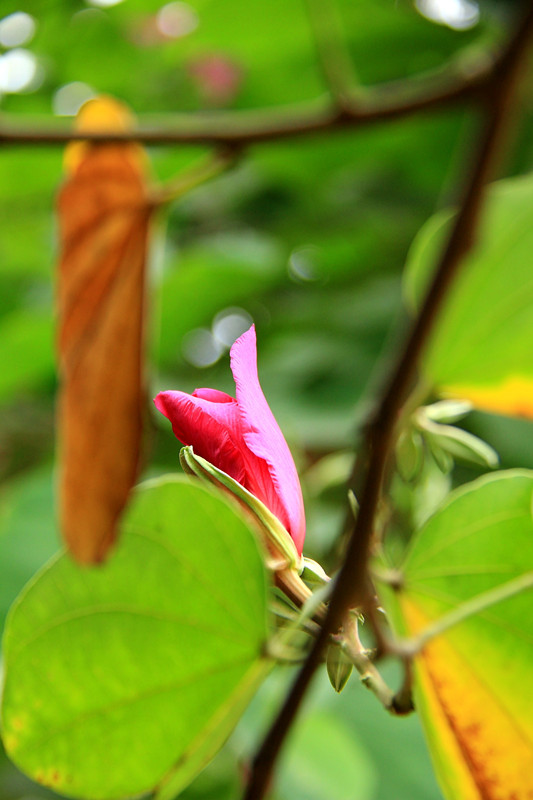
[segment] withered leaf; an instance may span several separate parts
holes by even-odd
[[[60,466],[60,523],[64,539],[74,558],[83,563],[96,563],[104,558],[115,538],[118,521],[138,473],[144,401],[143,378],[143,337],[145,302],[145,269],[151,208],[145,174],[143,150],[136,144],[125,143],[90,144],[84,141],[68,146],[65,161],[70,173],[58,197],[60,252],[58,283],[58,358],[61,383],[58,414]],[[97,98],[84,106],[77,120],[78,130],[123,130],[130,125],[127,110],[110,98]]]

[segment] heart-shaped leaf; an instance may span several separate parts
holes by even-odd
[[[451,612],[472,611],[461,622],[428,642],[417,660],[417,702],[440,782],[448,800],[525,800],[531,796],[531,769],[533,762],[533,605],[533,522],[531,513],[533,471],[515,470],[488,475],[456,491],[449,500],[419,531],[402,567],[402,589],[395,594],[383,587],[383,598],[400,634],[418,637]]]
[[[267,633],[265,568],[255,538],[238,511],[218,494],[177,477],[168,477],[140,486],[125,517],[119,545],[104,566],[89,568],[78,566],[66,555],[60,555],[27,586],[9,614],[4,640],[5,680],[3,699],[3,736],[7,751],[15,763],[30,776],[65,795],[101,800],[145,793],[166,780],[166,797],[174,794],[200,770],[222,744],[270,665],[263,655]]]

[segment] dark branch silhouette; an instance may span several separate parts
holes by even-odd
[[[413,385],[419,360],[450,287],[458,272],[464,255],[469,251],[477,234],[486,185],[496,170],[513,115],[510,113],[516,97],[516,86],[533,32],[533,5],[527,1],[524,14],[486,82],[480,100],[484,118],[469,174],[462,193],[462,201],[451,232],[423,305],[386,384],[376,412],[368,425],[363,450],[368,464],[359,498],[359,511],[348,546],[344,562],[338,575],[326,618],[303,666],[254,759],[244,800],[260,800],[265,796],[280,749],[295,719],[331,634],[339,629],[349,608],[364,607],[369,604],[371,589],[367,568],[369,548],[386,466],[394,442],[398,416]]]

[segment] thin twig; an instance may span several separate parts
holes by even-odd
[[[359,496],[360,508],[342,568],[336,581],[325,623],[276,718],[255,757],[244,800],[261,800],[265,795],[278,754],[310,684],[330,635],[338,629],[348,608],[363,605],[370,593],[367,571],[368,553],[386,465],[393,442],[398,414],[412,386],[422,350],[428,339],[448,291],[457,273],[461,260],[471,247],[477,231],[485,186],[495,169],[503,144],[503,136],[507,131],[515,86],[533,31],[533,6],[528,0],[525,13],[493,72],[484,97],[485,122],[469,176],[463,194],[463,200],[431,286],[403,350],[394,367],[377,412],[367,431],[368,467],[362,491]]]
[[[392,708],[397,715],[404,716],[412,713],[415,709],[413,698],[414,667],[412,657],[408,656],[402,659],[404,671],[404,676],[402,684],[392,701]]]
[[[307,0],[308,15],[313,33],[318,57],[318,61],[327,86],[338,108],[349,113],[360,101],[357,90],[357,84],[354,67],[343,36],[339,10],[335,0]]]
[[[173,201],[197,187],[219,175],[235,163],[237,156],[235,150],[226,148],[215,151],[180,174],[174,179],[152,191],[151,200],[154,206],[160,206]]]
[[[348,618],[344,624],[342,632],[333,638],[341,647],[353,664],[359,674],[362,683],[374,694],[385,709],[394,713],[394,692],[386,683],[370,658],[368,653],[362,645],[357,634],[357,620]]]
[[[141,126],[134,132],[83,133],[61,126],[25,126],[11,123],[8,115],[2,115],[0,127],[0,145],[63,145],[71,141],[117,142],[134,141],[150,145],[170,145],[178,143],[192,145],[243,146],[259,142],[344,130],[387,120],[400,118],[422,111],[444,107],[475,99],[491,77],[496,61],[487,55],[465,77],[455,60],[448,67],[428,77],[394,82],[367,91],[357,104],[352,102],[349,109],[338,108],[336,104],[312,101],[292,106],[287,110],[203,113],[175,116],[173,126],[151,127]]]

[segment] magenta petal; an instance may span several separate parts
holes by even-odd
[[[192,445],[195,453],[218,467],[242,484],[245,474],[245,466],[241,451],[243,450],[240,418],[236,400],[226,395],[227,401],[214,401],[178,391],[166,391],[158,394],[154,400],[156,407],[170,420],[174,434],[184,445]],[[216,395],[225,395],[221,392],[215,392]],[[212,392],[216,390],[202,390]]]
[[[251,466],[247,458],[246,486],[260,498],[283,523],[291,535],[300,555],[305,537],[305,518],[301,488],[295,465],[288,446],[263,394],[258,378],[255,327],[253,326],[235,342],[230,351],[232,372],[235,380],[238,407],[240,415],[244,440],[251,452],[266,463],[257,462]],[[256,469],[250,475],[250,466]]]
[[[209,388],[197,388],[192,394],[192,396],[204,399],[216,403],[236,403],[236,399],[232,397],[224,392]]]

